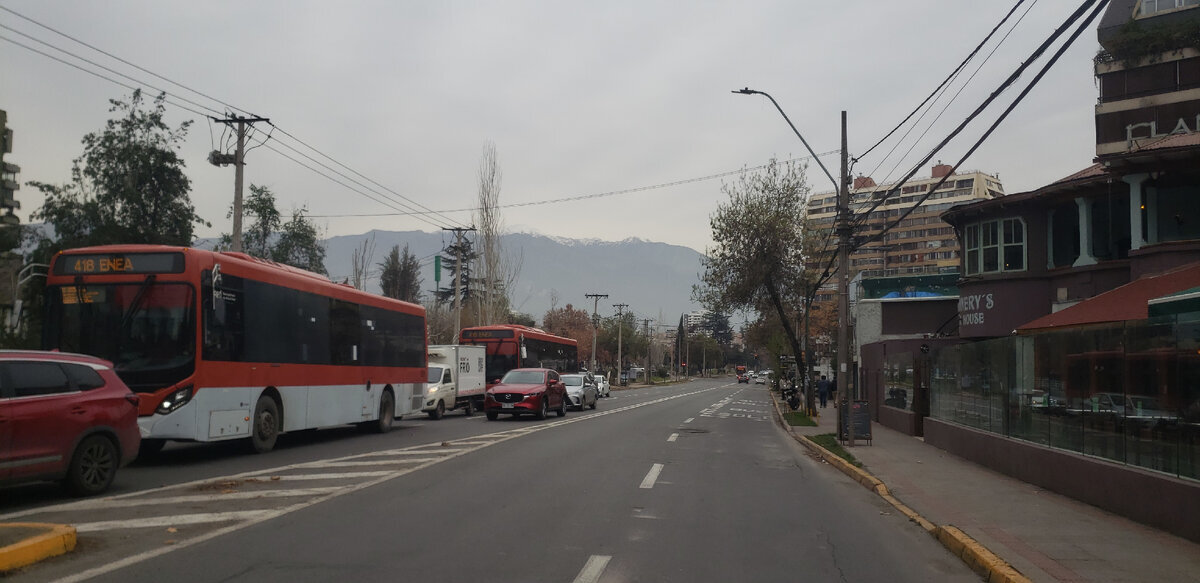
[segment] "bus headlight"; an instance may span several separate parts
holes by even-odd
[[[164,399],[157,408],[155,412],[163,415],[171,413],[190,401],[192,394],[193,385],[189,385],[173,392]]]

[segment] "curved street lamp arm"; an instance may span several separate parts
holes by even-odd
[[[730,92],[748,95],[758,94],[767,97],[772,103],[783,117],[795,134],[801,141],[807,149],[812,157],[835,186],[835,192],[840,192],[841,188],[837,181],[823,164],[817,155],[793,124],[774,98],[765,92],[744,88]]]

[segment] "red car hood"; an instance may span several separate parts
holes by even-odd
[[[541,384],[498,384],[487,390],[490,393],[518,393],[525,394],[539,392],[546,390],[546,386]]]

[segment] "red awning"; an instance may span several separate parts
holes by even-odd
[[[1146,276],[1083,301],[1070,307],[1034,320],[1017,328],[1017,332],[1099,323],[1133,320],[1143,320],[1148,318],[1148,300],[1160,297],[1194,287],[1200,286],[1200,263],[1194,263],[1158,275]]]

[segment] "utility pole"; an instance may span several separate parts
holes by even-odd
[[[646,366],[645,367],[647,382],[650,385],[652,377],[651,370],[651,351],[653,340],[650,336],[649,327],[650,319],[643,319],[644,333],[646,335],[647,339]]]
[[[454,289],[453,292],[455,316],[455,325],[453,333],[456,342],[461,329],[461,275],[463,264],[463,258],[462,254],[463,248],[464,236],[466,232],[474,232],[476,228],[470,227],[468,228],[442,228],[446,231],[451,231],[455,234],[456,240],[456,249],[457,253],[456,260]]]
[[[613,306],[617,309],[618,337],[618,354],[617,365],[618,373],[624,369],[622,358],[622,344],[623,320],[621,319],[623,310],[629,304],[620,303]]]
[[[593,337],[590,366],[589,370],[594,371],[596,367],[596,344],[597,338],[598,312],[598,300],[604,298],[609,298],[608,294],[589,294],[585,294],[585,297],[594,299],[593,324]]]
[[[233,116],[227,119],[221,119],[211,118],[216,122],[225,124],[232,127],[236,123],[237,141],[235,153],[231,156],[227,154],[223,154],[215,150],[210,153],[209,158],[210,163],[217,166],[227,165],[231,163],[235,166],[235,190],[233,216],[232,250],[236,252],[243,252],[242,226],[243,176],[244,172],[245,140],[246,126],[258,122],[270,123],[269,118]]]
[[[849,334],[849,253],[851,244],[852,228],[850,219],[847,138],[847,120],[846,111],[841,111],[841,167],[837,209],[836,230],[838,237],[838,316],[839,320],[837,342],[838,368],[837,379],[842,409],[839,412],[839,419],[845,419],[848,446],[855,446],[854,427],[850,407],[853,402],[851,394]]]

